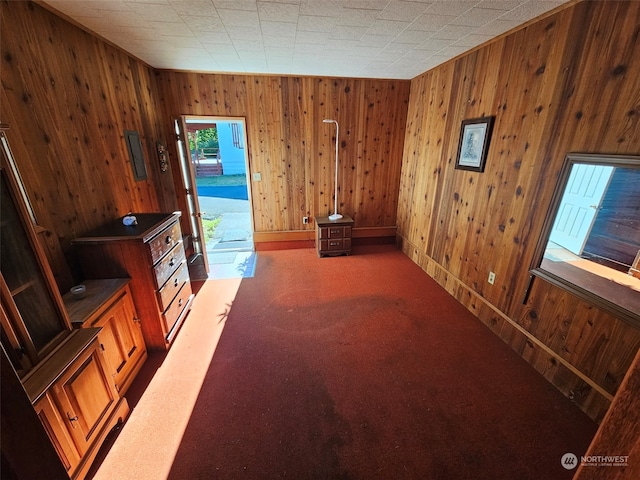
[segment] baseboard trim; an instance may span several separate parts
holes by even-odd
[[[292,231],[262,232],[254,232],[253,239],[256,250],[269,250],[289,248],[315,248],[315,230],[294,230]],[[396,234],[396,226],[390,227],[353,227],[352,237],[355,245],[360,245],[378,243],[394,243]],[[280,243],[284,245],[277,245]]]

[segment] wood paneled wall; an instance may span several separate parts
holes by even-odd
[[[177,206],[171,173],[161,174],[154,147],[156,141],[166,142],[157,99],[156,77],[152,69],[34,3],[2,1],[0,36],[1,60],[0,122],[9,124],[9,141],[39,223],[45,230],[43,236],[59,287],[64,290],[82,278],[70,245],[72,239],[108,221],[132,211],[173,211]],[[135,182],[124,138],[124,130],[137,130],[142,140],[148,176],[146,181]]]
[[[159,82],[164,110],[169,116],[187,115],[233,117],[245,117],[251,181],[253,173],[261,173],[261,181],[252,181],[251,188],[255,232],[280,232],[306,230],[312,235],[314,224],[302,224],[302,216],[327,215],[333,211],[333,195],[335,151],[335,125],[321,122],[327,117],[339,121],[339,185],[338,210],[353,217],[358,227],[395,227],[398,193],[410,81],[360,79],[200,74],[202,73],[159,72]]]
[[[640,153],[640,2],[580,2],[486,46],[425,73],[412,81],[405,141],[398,212],[399,237],[403,250],[591,417],[600,421],[640,345],[640,331],[541,280],[535,279],[526,305],[521,303],[529,281],[528,270],[563,160],[568,152]],[[461,120],[491,115],[497,117],[484,174],[454,169]],[[494,286],[487,282],[489,270],[497,274]]]

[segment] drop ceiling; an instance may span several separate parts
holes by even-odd
[[[410,79],[561,5],[568,0],[235,0],[43,0],[47,5],[155,68],[204,72]]]

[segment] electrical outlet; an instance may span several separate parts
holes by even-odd
[[[309,219],[308,216],[303,216],[302,220],[303,224],[307,224],[309,223]]]
[[[489,284],[493,285],[495,281],[496,274],[493,272],[489,272],[488,281]]]

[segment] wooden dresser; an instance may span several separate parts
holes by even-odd
[[[130,287],[147,348],[151,350],[167,350],[174,339],[190,308],[193,298],[179,221],[180,212],[169,213],[133,213],[137,220],[137,225],[125,226],[121,218],[109,223],[85,236],[71,241],[76,248],[86,279],[131,278]]]
[[[332,221],[327,217],[315,217],[316,227],[316,240],[317,252],[319,257],[340,255],[351,255],[352,231],[354,220],[350,217],[345,215],[340,219]]]

